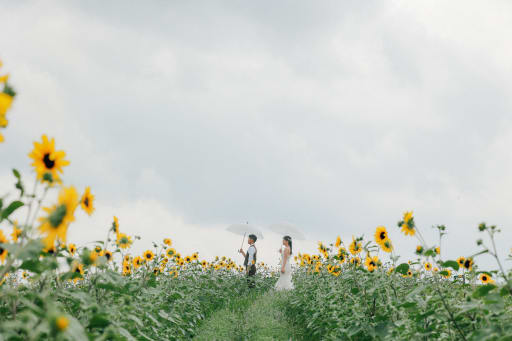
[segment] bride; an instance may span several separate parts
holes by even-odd
[[[281,271],[280,276],[275,286],[275,290],[289,290],[293,289],[293,284],[291,280],[291,265],[290,260],[292,252],[292,240],[290,236],[285,236],[283,239],[283,246],[279,251],[281,254]]]

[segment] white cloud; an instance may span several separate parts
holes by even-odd
[[[221,246],[204,245],[192,238],[234,222],[250,220],[265,225],[289,219],[298,223],[315,239],[334,239],[338,233],[345,239],[364,232],[369,237],[376,225],[385,224],[391,232],[404,210],[413,208],[422,227],[446,222],[449,232],[451,257],[473,250],[477,224],[483,219],[503,227],[502,249],[507,251],[512,221],[507,210],[511,153],[507,150],[512,130],[511,104],[507,96],[512,91],[509,35],[512,30],[510,4],[503,2],[453,2],[331,3],[319,4],[272,3],[272,12],[264,4],[195,5],[176,3],[126,7],[120,13],[118,3],[77,5],[56,1],[43,3],[10,4],[0,14],[0,19],[13,34],[1,36],[2,58],[20,95],[11,113],[3,160],[28,173],[27,152],[43,132],[56,137],[58,148],[65,149],[73,164],[66,170],[66,181],[81,187],[91,185],[102,206],[97,219],[108,220],[116,209],[124,225],[136,231],[146,213],[195,233],[179,235],[183,243],[205,247],[204,253],[220,253]],[[414,244],[395,233],[400,253],[412,252]],[[167,225],[158,225],[150,235],[160,240],[167,231]],[[95,227],[109,223],[97,220]]]

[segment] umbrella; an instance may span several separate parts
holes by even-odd
[[[289,223],[283,222],[284,223],[279,223],[270,225],[269,228],[272,232],[278,233],[283,235],[287,235],[296,240],[305,240],[305,237],[301,230],[294,225]]]
[[[254,226],[255,225],[245,224],[233,224],[227,227],[227,230],[233,233],[241,235],[247,235],[252,234],[256,235],[259,239],[263,239],[263,235],[260,229],[259,228]]]
[[[233,224],[229,226],[228,226],[226,230],[239,235],[243,235],[244,237],[243,236],[242,247],[245,239],[245,236],[248,235],[252,234],[256,235],[258,239],[263,239],[263,235],[260,229],[254,226],[247,223],[245,224]]]

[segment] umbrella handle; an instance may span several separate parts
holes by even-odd
[[[243,238],[242,243],[240,249],[242,249],[243,245],[243,244],[245,240],[246,233],[245,232]]]

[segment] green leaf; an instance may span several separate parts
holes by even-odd
[[[442,263],[442,266],[446,268],[446,267],[450,267],[456,271],[460,270],[459,269],[459,265],[456,261],[450,260],[449,260]]]
[[[12,169],[12,171],[14,175],[17,179],[20,179],[21,176],[18,170],[16,169]]]
[[[415,307],[417,306],[417,302],[412,301],[410,302],[406,302],[400,305],[400,307],[406,308],[410,308]]]
[[[479,287],[474,291],[472,296],[475,298],[478,298],[486,296],[490,291],[496,288],[496,285],[492,284],[485,284],[487,285],[482,285]]]
[[[9,217],[13,212],[24,205],[24,203],[20,201],[14,201],[10,203],[9,206],[4,209],[1,213],[0,218],[0,222],[5,219]]]
[[[35,273],[39,274],[43,272],[45,268],[44,264],[40,261],[36,259],[29,259],[27,260],[26,260],[21,264],[19,268],[21,269],[28,270]]]
[[[409,264],[407,263],[401,263],[395,270],[395,272],[397,272],[403,275],[406,275],[409,269]]]
[[[110,320],[109,320],[107,315],[105,314],[95,314],[91,319],[89,322],[89,324],[88,328],[104,328],[110,324]]]

